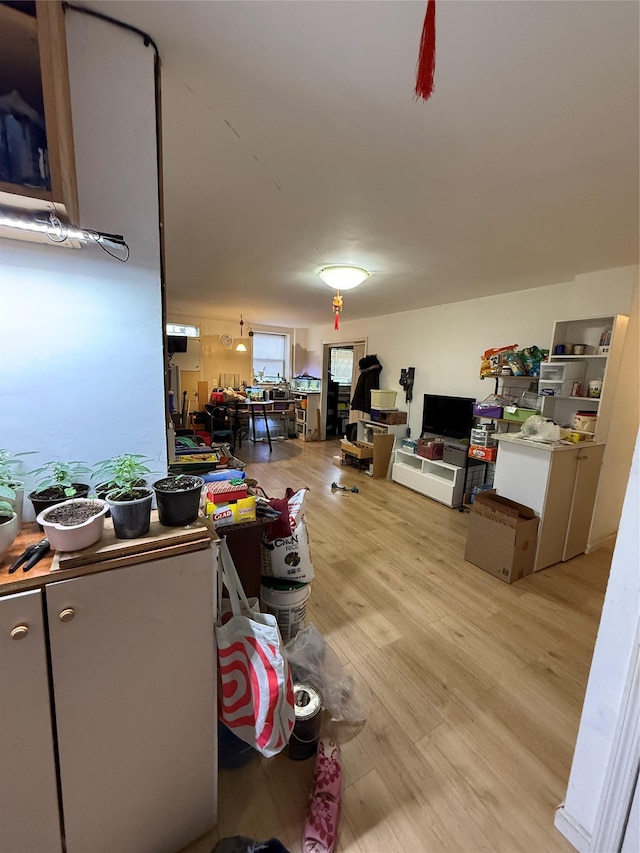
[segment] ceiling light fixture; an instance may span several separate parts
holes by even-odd
[[[317,273],[321,280],[330,287],[336,289],[337,292],[333,299],[332,307],[334,314],[334,329],[339,330],[339,315],[343,306],[343,298],[340,291],[353,289],[366,280],[370,274],[367,270],[359,266],[347,265],[328,265],[320,269]]]
[[[241,314],[240,323],[240,339],[235,348],[236,352],[247,352],[247,348],[242,338],[244,321]]]

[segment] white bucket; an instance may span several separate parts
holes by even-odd
[[[275,615],[282,638],[285,642],[295,636],[300,629],[304,627],[306,619],[307,601],[310,594],[310,584],[305,584],[274,579],[263,579],[260,592],[261,611]]]

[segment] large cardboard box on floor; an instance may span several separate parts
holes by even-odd
[[[470,516],[468,533],[464,559],[508,583],[512,583],[533,572],[537,539],[538,519],[532,509],[516,502],[500,496],[493,490],[476,495]]]

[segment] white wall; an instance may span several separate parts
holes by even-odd
[[[581,835],[589,839],[594,833],[604,782],[612,755],[618,719],[621,713],[630,671],[638,653],[637,634],[640,623],[639,523],[640,519],[640,436],[639,432],[627,488],[617,541],[590,673],[562,818],[557,825],[562,829],[580,827]]]
[[[0,239],[0,447],[13,451],[36,450],[39,454],[28,459],[30,469],[52,458],[93,463],[119,452],[139,452],[153,459],[156,471],[166,470],[166,464],[153,65],[153,50],[144,46],[140,37],[70,10],[66,16],[81,225],[125,236],[132,252],[127,264],[108,258],[97,245],[77,250]]]
[[[626,267],[578,276],[574,281],[523,291],[356,321],[348,321],[348,292],[338,332],[330,324],[308,328],[306,362],[303,366],[313,375],[321,375],[322,344],[364,338],[368,339],[368,353],[376,353],[382,364],[381,387],[398,390],[398,406],[403,408],[404,394],[398,382],[401,367],[414,366],[416,371],[410,426],[414,436],[419,434],[422,414],[422,394],[429,393],[469,396],[481,399],[493,391],[493,382],[479,379],[480,356],[487,348],[515,343],[521,347],[533,345],[549,348],[555,320],[629,312],[637,267]],[[389,293],[389,308],[393,310],[393,294]]]
[[[621,484],[625,482],[633,454],[635,434],[640,420],[640,287],[637,276],[625,340],[623,354],[608,433],[593,519],[589,537],[589,548],[595,547],[609,537],[617,528],[624,496]]]

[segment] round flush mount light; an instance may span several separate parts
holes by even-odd
[[[333,289],[340,290],[347,290],[355,288],[368,278],[370,274],[367,270],[359,266],[347,265],[328,265],[321,268],[317,273],[323,282]]]

